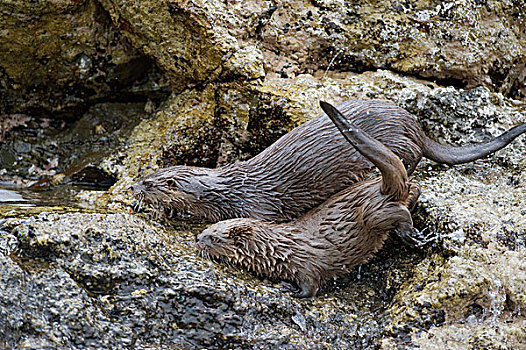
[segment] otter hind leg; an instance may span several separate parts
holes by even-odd
[[[393,230],[394,234],[401,239],[401,241],[410,247],[415,248],[419,248],[429,243],[438,239],[438,235],[434,232],[430,232],[420,231],[418,229],[414,228],[412,224],[406,222],[402,222],[397,228]]]
[[[320,101],[320,105],[323,110],[353,147],[361,154],[374,164],[380,170],[382,177],[382,182],[381,193],[387,195],[392,195],[396,201],[402,199],[407,193],[407,184],[408,176],[404,165],[398,156],[397,156],[382,143],[369,135],[351,121],[345,118],[339,110],[326,102]]]
[[[416,206],[417,201],[421,193],[421,189],[420,188],[417,184],[413,183],[409,182],[411,183],[408,183],[409,187],[408,196],[406,200],[405,199],[406,205],[405,205],[409,210],[411,212],[413,212]]]
[[[397,228],[392,231],[404,242],[404,243],[413,248],[419,248],[439,238],[435,232],[425,232],[425,230],[421,231],[413,227],[410,217],[410,213],[408,213],[408,221],[401,220]],[[406,199],[401,204],[407,208],[411,212],[413,212],[416,206],[417,201],[421,193],[420,187],[416,184],[410,182],[408,188],[408,194]]]

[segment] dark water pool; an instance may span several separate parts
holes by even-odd
[[[17,191],[12,189],[4,188],[0,187],[0,205],[7,205],[23,207],[32,207],[36,205],[33,200],[29,198],[25,198],[21,193]]]
[[[4,206],[22,209],[24,208],[45,207],[57,207],[84,208],[87,206],[79,201],[74,197],[79,191],[81,189],[71,186],[65,186],[46,191],[37,191],[13,186],[8,183],[4,183],[0,182],[0,206]]]

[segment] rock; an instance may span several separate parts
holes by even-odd
[[[2,92],[0,100],[0,119],[4,114],[23,113],[41,117],[70,118],[95,103],[116,98],[125,99],[149,98],[156,99],[164,96],[168,87],[163,81],[163,75],[152,61],[140,54],[116,28],[112,26],[107,15],[97,1],[72,1],[36,2],[30,3],[2,0],[0,4],[0,42],[0,88]]]
[[[312,73],[322,69],[361,71],[383,68],[463,87],[471,87],[482,84],[506,95],[524,95],[525,61],[525,15],[520,5],[493,0],[442,3],[438,2],[426,2],[360,1],[350,4],[343,1],[301,1],[224,3],[219,1],[181,0],[169,0],[167,8],[154,1],[135,3],[124,2],[120,0],[103,0],[103,5],[109,12],[115,25],[138,47],[155,60],[174,80],[177,91],[190,82],[197,84],[207,81],[219,80],[226,61],[238,51],[257,45],[262,53],[262,62],[267,72],[279,73],[284,77],[292,77],[305,72]]]
[[[54,128],[51,120],[43,121],[31,120],[24,128],[15,133],[16,138],[12,137],[0,144],[0,153],[12,157],[17,162],[6,162],[1,164],[4,177],[22,176],[26,185],[38,190],[48,189],[58,185],[67,183],[101,189],[106,189],[114,184],[117,171],[102,165],[105,158],[121,149],[127,137],[133,129],[146,114],[143,103],[101,103],[93,106],[85,112],[81,118],[67,128],[61,127],[59,131]]]
[[[236,51],[224,64],[224,71],[221,76],[225,79],[241,78],[240,79],[245,78],[249,80],[253,80],[265,77],[265,71],[263,65],[263,59],[262,52],[255,46],[249,46]]]
[[[508,251],[495,243],[486,248],[463,246],[456,256],[446,259],[437,257],[429,259],[415,268],[417,272],[404,291],[396,297],[391,311],[394,316],[390,331],[393,336],[382,339],[382,349],[396,349],[401,338],[406,337],[408,332],[413,334],[412,345],[425,349],[436,348],[463,349],[467,343],[489,349],[496,349],[505,346],[512,348],[521,348],[526,335],[520,309],[524,307],[526,268],[524,264],[524,248],[518,251]],[[417,290],[414,285],[420,286]]]
[[[384,322],[359,308],[332,297],[325,300],[299,301],[282,292],[269,282],[263,283],[239,271],[226,276],[223,267],[197,257],[193,250],[193,233],[186,231],[168,232],[135,216],[120,214],[63,214],[44,213],[27,219],[10,219],[2,225],[0,245],[1,281],[5,287],[0,293],[0,345],[8,347],[50,347],[62,349],[87,346],[121,349],[166,344],[180,348],[270,347],[301,348],[345,347],[351,344],[358,346],[373,345],[378,335],[378,323]],[[349,331],[358,327],[372,332]]]
[[[140,348],[173,346],[183,348],[452,348],[466,344],[487,349],[522,348],[524,341],[524,263],[526,139],[522,136],[500,152],[473,163],[449,168],[424,161],[413,175],[424,191],[414,216],[417,227],[439,233],[440,239],[432,247],[418,251],[409,250],[392,238],[372,261],[343,278],[329,282],[315,300],[294,300],[272,281],[257,279],[235,268],[204,260],[194,255],[193,236],[205,226],[123,215],[134,203],[127,188],[140,177],[171,164],[214,166],[252,157],[294,127],[320,113],[319,99],[335,103],[354,98],[386,98],[415,114],[428,135],[440,142],[458,145],[486,140],[525,120],[525,15],[521,1],[472,0],[463,2],[340,1],[336,0],[239,2],[183,0],[129,2],[110,0],[44,4],[1,1],[0,89],[1,163],[0,175],[24,182],[50,176],[52,185],[68,183],[76,175],[81,179],[112,179],[109,191],[83,191],[76,196],[100,213],[78,213],[62,195],[55,196],[61,207],[16,207],[0,205],[0,281],[5,288],[0,292],[0,347],[55,348]],[[99,154],[95,158],[87,152],[95,145]]]

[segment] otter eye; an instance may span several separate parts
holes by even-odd
[[[167,178],[166,183],[169,187],[175,187],[175,181],[172,179],[168,179]]]
[[[217,243],[219,241],[219,237],[215,236],[211,236],[210,239],[212,243]]]
[[[244,248],[245,246],[245,244],[243,240],[237,239],[234,241],[234,245],[239,248]]]

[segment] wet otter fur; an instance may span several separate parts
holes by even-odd
[[[292,130],[262,152],[249,160],[213,169],[183,166],[175,166],[162,169],[140,180],[132,186],[132,191],[140,203],[149,205],[158,211],[176,210],[213,221],[239,217],[247,217],[278,222],[289,221],[302,215],[334,194],[361,180],[374,169],[373,163],[348,144],[325,113]],[[389,102],[376,100],[357,100],[345,102],[337,106],[341,113],[354,124],[369,135],[385,145],[402,160],[410,175],[423,156],[438,162],[452,165],[472,161],[483,157],[502,148],[526,130],[526,124],[518,126],[489,142],[462,147],[443,146],[429,139],[423,132],[415,116]]]
[[[320,286],[329,278],[347,273],[353,267],[367,261],[383,244],[390,231],[412,232],[413,228],[409,207],[415,202],[421,191],[416,184],[409,182],[405,167],[398,157],[381,143],[365,133],[355,124],[348,120],[331,105],[321,102],[322,107],[335,123],[355,149],[374,164],[381,171],[381,177],[365,180],[354,184],[335,195],[318,207],[292,222],[277,224],[250,218],[232,219],[215,223],[197,236],[197,248],[202,256],[244,267],[262,276],[294,282],[298,286],[297,297],[310,297],[315,296]],[[310,160],[316,162],[316,158]]]

